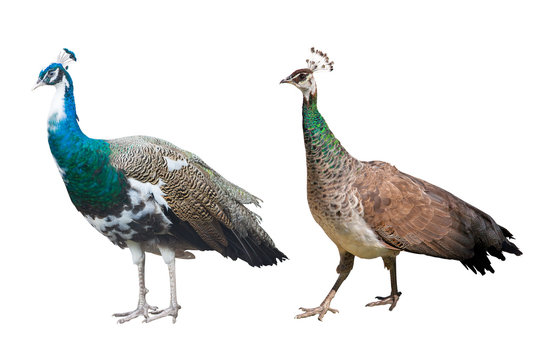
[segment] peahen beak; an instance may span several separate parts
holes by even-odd
[[[286,78],[280,81],[280,84],[289,83],[291,83],[291,78],[289,77]]]
[[[42,79],[38,79],[36,83],[32,88],[31,91],[33,91],[37,88],[41,86],[45,85],[45,83]]]

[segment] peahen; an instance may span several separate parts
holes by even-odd
[[[122,323],[143,315],[146,322],[170,315],[175,323],[179,308],[176,296],[175,258],[195,258],[188,250],[214,250],[234,260],[242,259],[252,266],[272,265],[286,259],[260,225],[259,217],[243,205],[248,204],[259,206],[260,199],[228,181],[195,155],[179,148],[166,141],[146,136],[136,136],[110,140],[89,139],[80,129],[74,101],[73,82],[68,72],[68,64],[76,60],[74,52],[64,49],[56,61],[41,71],[33,90],[44,85],[51,85],[56,89],[48,119],[48,137],[50,148],[72,201],[91,225],[121,248],[129,247],[134,264],[138,267],[139,295],[137,308],[133,311],[114,314]],[[147,303],[144,276],[145,252],[161,255],[169,270],[170,284],[170,307],[160,311]]]
[[[333,64],[325,53],[312,48],[307,68],[297,70],[280,82],[295,85],[303,94],[302,116],[307,168],[307,193],[309,206],[314,219],[337,246],[340,256],[340,262],[337,268],[338,278],[325,300],[317,308],[299,308],[304,312],[296,316],[302,318],[318,315],[320,321],[328,311],[338,312],[329,306],[337,291],[352,269],[355,256],[367,259],[382,257],[385,266],[390,272],[391,294],[366,305],[371,306],[388,304],[391,311],[395,306],[401,294],[397,289],[396,258],[400,251],[405,251],[461,261],[466,268],[484,275],[486,271],[494,272],[487,254],[505,260],[503,252],[521,255],[521,251],[509,240],[514,238],[509,231],[495,222],[490,216],[446,191],[427,182],[401,172],[391,165],[380,161],[359,161],[349,154],[330,130],[317,108],[317,88],[313,73],[319,70],[333,70]]]

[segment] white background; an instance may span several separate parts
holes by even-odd
[[[540,358],[546,355],[547,294],[547,132],[549,88],[549,13],[546,1],[463,1],[275,2],[206,1],[198,2],[133,1],[126,3],[96,1],[83,5],[75,1],[3,2],[0,11],[2,85],[0,89],[2,124],[2,243],[0,256],[2,359],[54,358],[65,359],[130,358],[134,359],[199,358],[275,359],[317,358],[386,359]],[[72,206],[48,149],[45,128],[53,88],[30,91],[40,70],[51,63],[64,46],[74,51],[79,61],[70,68],[81,127],[89,136],[106,139],[142,133],[163,138],[199,155],[227,178],[263,198],[263,226],[291,260],[279,266],[259,269],[223,258],[216,253],[196,253],[197,260],[177,262],[180,315],[174,326],[168,318],[144,325],[138,320],[119,326],[111,313],[134,309],[137,299],[137,276],[128,251],[122,251],[98,234]],[[322,323],[313,318],[295,321],[299,306],[318,306],[336,279],[337,250],[311,217],[306,203],[304,150],[301,129],[301,93],[278,81],[304,65],[311,45],[325,50],[336,63],[333,73],[318,73],[319,109],[345,147],[360,160],[386,160],[404,171],[443,187],[492,215],[515,235],[524,256],[492,261],[497,273],[482,277],[464,269],[461,263],[405,253],[398,257],[399,285],[403,295],[393,313],[385,307],[364,308],[375,296],[389,294],[389,276],[380,259],[359,261],[331,304],[341,312],[327,315]],[[167,307],[169,296],[167,269],[160,258],[150,255],[146,275],[150,304]]]

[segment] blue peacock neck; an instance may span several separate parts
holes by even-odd
[[[303,129],[309,178],[313,178],[319,180],[333,177],[334,173],[342,172],[351,157],[332,132],[317,108],[317,94],[315,90],[308,98],[304,97],[302,110],[303,120]]]
[[[48,120],[48,140],[51,152],[55,159],[73,204],[85,215],[104,217],[119,209],[127,199],[127,182],[121,172],[109,164],[110,146],[106,141],[88,138],[81,130],[78,124],[74,99],[73,85],[70,77],[67,72],[65,78],[56,86],[56,90]]]

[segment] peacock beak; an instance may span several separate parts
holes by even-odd
[[[31,91],[33,91],[37,88],[46,84],[44,82],[42,79],[38,79],[36,83],[32,88]]]

